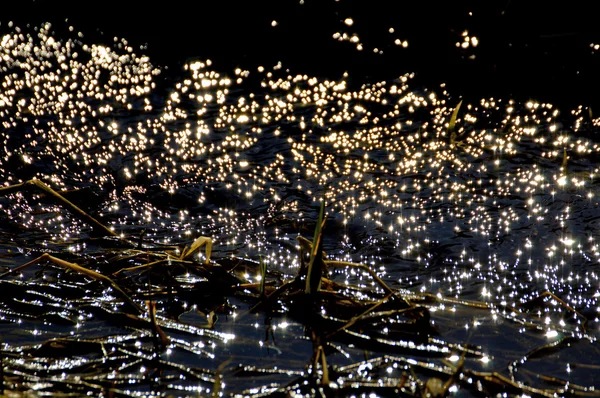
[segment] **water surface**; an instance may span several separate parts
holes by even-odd
[[[0,40],[0,116],[4,146],[0,150],[0,181],[8,187],[36,177],[59,191],[77,190],[71,199],[122,236],[140,236],[157,243],[184,246],[200,236],[212,236],[214,261],[229,261],[233,257],[263,262],[282,279],[294,275],[299,267],[297,235],[311,239],[321,200],[326,201],[325,251],[331,258],[370,265],[391,287],[414,293],[429,293],[453,300],[471,300],[488,303],[488,310],[449,304],[431,305],[432,317],[445,344],[471,342],[485,355],[468,363],[472,368],[508,374],[514,360],[524,372],[516,380],[545,389],[553,383],[535,378],[540,373],[593,390],[595,385],[598,291],[598,120],[587,106],[560,107],[548,102],[493,97],[462,101],[443,84],[413,85],[413,73],[360,85],[346,72],[331,80],[275,63],[222,70],[206,59],[186,59],[179,71],[167,70],[119,37],[110,45],[97,44],[74,31],[57,34],[49,24],[28,28],[13,26]],[[156,359],[148,335],[107,321],[110,317],[93,303],[114,300],[114,292],[88,298],[79,292],[89,281],[49,266],[25,270],[18,282],[3,285],[14,290],[17,303],[3,298],[2,316],[3,342],[6,353],[33,352],[41,358],[53,357],[41,343],[57,336],[101,340],[79,364],[30,358],[8,363],[15,388],[70,390],[62,380],[80,372],[85,383],[98,390],[88,364],[95,361],[98,386],[110,379],[131,378],[129,395],[206,393],[213,388],[213,375],[196,374],[188,368],[213,370],[232,357],[224,389],[226,395],[261,385],[269,391],[304,373],[312,351],[301,324],[280,313],[268,327],[276,336],[269,340],[262,315],[235,318],[249,308],[248,302],[231,297],[214,330],[203,329],[207,314],[193,308],[171,324],[170,338],[178,342],[161,355],[166,362],[183,366],[170,374],[148,375],[148,364]],[[110,250],[90,238],[94,229],[61,207],[35,195],[19,193],[0,198],[2,264],[7,270],[47,252],[74,262],[110,263]],[[349,366],[364,360],[364,351],[345,344],[329,359],[334,366]],[[519,361],[535,348],[569,337],[575,343],[536,359]],[[371,287],[376,285],[367,275],[348,270],[333,273],[333,280]],[[252,379],[238,376],[246,365],[272,370],[275,365],[286,370]],[[248,282],[257,282],[257,269],[238,273]],[[120,352],[127,362],[117,367],[119,356],[106,356],[107,347]],[[526,308],[531,319],[522,319],[509,309]],[[75,307],[57,291],[70,291],[78,302]],[[535,299],[547,291],[564,301]],[[440,365],[427,354],[408,356]],[[36,368],[44,374],[39,383],[31,375]],[[357,371],[356,378],[371,379],[374,375]],[[392,369],[408,369],[399,358]],[[450,116],[460,103],[454,127]],[[74,343],[73,354],[83,349]]]

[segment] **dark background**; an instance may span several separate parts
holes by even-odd
[[[230,75],[237,65],[249,70],[257,65],[272,66],[279,60],[294,73],[305,73],[322,77],[339,78],[344,71],[350,72],[351,83],[358,84],[397,77],[408,72],[416,72],[416,84],[425,87],[436,87],[444,81],[452,93],[475,99],[492,96],[513,97],[519,100],[534,99],[567,106],[600,104],[600,51],[593,51],[590,43],[600,43],[600,28],[593,2],[570,1],[558,6],[545,1],[417,1],[367,0],[363,1],[301,0],[211,1],[175,1],[153,2],[136,0],[78,1],[23,0],[3,6],[0,16],[0,32],[8,32],[8,20],[23,28],[49,20],[57,32],[69,25],[85,34],[84,42],[112,43],[115,36],[126,39],[137,51],[147,53],[155,63],[168,67],[169,73],[177,73],[188,58],[212,59],[217,70]],[[350,42],[337,42],[331,36],[336,32],[357,33],[365,49],[359,52]],[[465,29],[479,38],[479,46],[465,50],[455,47]],[[393,44],[394,37],[409,41],[409,47],[405,49]],[[342,22],[349,17],[355,21],[349,28]],[[373,53],[373,47],[385,51],[382,55]],[[270,25],[273,19],[279,23],[275,28]]]

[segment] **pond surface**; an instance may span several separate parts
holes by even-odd
[[[462,396],[490,391],[543,396],[594,393],[598,379],[600,176],[600,120],[587,105],[558,106],[550,102],[494,97],[462,98],[443,84],[415,84],[413,73],[360,84],[347,72],[330,79],[287,68],[281,62],[220,70],[205,58],[183,60],[179,71],[157,67],[152,58],[119,37],[110,45],[98,44],[76,31],[43,24],[29,27],[5,26],[0,43],[0,180],[5,187],[39,178],[121,236],[141,241],[147,250],[182,248],[201,236],[212,237],[212,259],[248,285],[260,282],[259,261],[267,266],[268,279],[277,285],[295,276],[302,265],[298,235],[312,240],[321,201],[325,202],[323,248],[329,259],[368,265],[392,290],[425,302],[434,330],[425,349],[413,349],[419,342],[390,337],[365,346],[355,341],[332,341],[326,360],[337,375],[332,382],[338,394],[415,395],[434,378],[449,379],[448,370],[461,361],[468,371],[502,375],[524,389],[479,386],[476,374],[457,376],[449,390]],[[118,318],[126,312],[117,291],[83,275],[44,261],[0,281],[8,293],[0,301],[5,388],[49,392],[173,396],[220,393],[225,395],[318,394],[300,382],[308,373],[314,348],[304,322],[285,306],[272,313],[248,313],[257,300],[253,295],[224,294],[202,276],[172,271],[179,288],[175,301],[156,274],[132,271],[120,284],[132,288],[133,299],[143,307],[147,298],[158,303],[157,315],[171,342],[160,351],[146,327],[149,319]],[[23,191],[0,197],[0,262],[5,271],[23,265],[45,253],[110,275],[122,266],[141,266],[152,261],[118,247],[118,239],[95,239],[94,228],[46,196]],[[328,276],[335,282],[381,293],[381,289],[367,272],[341,267]],[[478,38],[465,33],[460,40],[464,50],[478,46]],[[340,31],[332,38],[359,46],[360,39]],[[205,259],[203,252],[192,257],[200,265]],[[347,18],[342,25],[350,29],[354,20]]]

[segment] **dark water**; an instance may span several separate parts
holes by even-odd
[[[520,367],[517,380],[533,387],[550,388],[540,374],[594,391],[597,379],[598,291],[598,119],[594,113],[598,38],[581,12],[575,25],[570,11],[502,4],[483,9],[470,4],[433,10],[416,5],[406,7],[339,2],[316,4],[309,3],[211,5],[196,14],[177,2],[162,13],[136,14],[109,3],[89,14],[74,11],[67,2],[64,17],[54,17],[49,5],[35,4],[30,13],[16,12],[13,24],[3,17],[0,50],[0,118],[1,122],[0,181],[7,186],[37,177],[58,190],[79,189],[71,199],[122,235],[144,235],[156,243],[184,245],[203,235],[214,239],[213,259],[225,261],[233,256],[267,263],[269,269],[291,276],[299,269],[297,235],[312,237],[320,199],[326,198],[325,250],[332,258],[370,265],[393,289],[488,303],[489,309],[477,309],[448,301],[430,306],[440,340],[448,344],[471,342],[484,354],[468,363],[472,369],[508,374],[508,368]],[[214,330],[203,329],[207,315],[193,309],[169,324],[171,338],[177,341],[161,359],[181,366],[149,383],[150,342],[143,333],[107,323],[91,303],[115,297],[78,297],[77,309],[52,292],[53,283],[76,294],[84,282],[52,267],[26,271],[17,284],[5,284],[22,306],[3,300],[2,338],[14,386],[48,392],[76,373],[97,392],[88,364],[96,361],[97,379],[131,377],[133,389],[122,394],[206,395],[213,387],[212,375],[193,374],[188,368],[215,370],[229,358],[243,366],[286,370],[249,379],[229,368],[223,393],[248,395],[282,386],[305,371],[312,349],[301,324],[283,314],[273,319],[275,340],[265,339],[264,316],[244,315],[250,304],[234,297]],[[59,206],[21,193],[0,198],[2,266],[13,269],[45,252],[74,261],[109,262],[104,246],[88,239],[92,229]],[[80,363],[12,358],[21,351],[51,357],[36,346],[53,337],[101,339],[104,347],[117,347],[129,363],[118,367],[118,358],[92,353]],[[343,343],[329,361],[336,366],[350,366],[364,360],[364,351]],[[335,280],[372,287],[372,280],[357,272],[341,271],[334,275]],[[569,337],[573,342],[554,353],[528,358],[533,349]],[[407,364],[396,358],[383,376],[356,370],[359,380],[384,379]],[[403,358],[440,365],[439,359],[413,353]],[[542,292],[551,292],[563,301],[533,302]],[[521,307],[531,310],[526,320],[506,309]],[[241,274],[249,282],[257,282],[256,269]],[[461,101],[454,130],[450,126],[452,113]],[[45,376],[36,381],[35,369]]]

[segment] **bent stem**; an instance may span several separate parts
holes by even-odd
[[[357,321],[361,320],[366,315],[370,313],[385,303],[388,299],[392,297],[393,294],[389,294],[370,307],[362,313],[352,318],[345,324],[336,330],[329,333],[326,337],[326,339],[329,339],[338,333],[343,331],[349,328],[354,325]]]
[[[179,258],[180,260],[184,260],[188,258],[197,251],[205,245],[205,265],[210,264],[210,259],[212,252],[212,238],[203,236],[199,236],[193,243],[189,248],[185,247]]]
[[[168,336],[164,332],[160,326],[157,322],[156,315],[156,303],[147,299],[146,303],[147,307],[150,317],[150,321],[153,329],[155,333],[159,338],[161,343],[164,348],[170,344],[170,340]]]
[[[39,257],[27,263],[10,270],[0,275],[0,280],[9,275],[44,261],[49,261],[62,267],[84,275],[96,280],[104,282],[110,285],[113,289],[119,293],[124,300],[140,313],[144,313],[140,306],[131,299],[128,294],[121,289],[113,280],[108,277],[90,269],[81,266],[77,264],[68,262],[59,258],[52,256],[48,253],[44,253]]]
[[[118,234],[105,226],[97,220],[78,207],[56,191],[38,179],[33,179],[25,182],[0,188],[0,195],[5,195],[21,191],[28,188],[36,188],[56,200],[68,209],[77,217],[84,222],[94,227],[96,235],[105,236],[118,236]]]
[[[354,263],[342,261],[330,260],[325,260],[326,265],[336,268],[343,268],[347,267],[358,268],[363,270],[367,272],[383,289],[387,294],[395,297],[404,302],[407,307],[412,307],[412,304],[405,298],[400,296],[383,281],[372,269],[367,266],[363,264]]]

